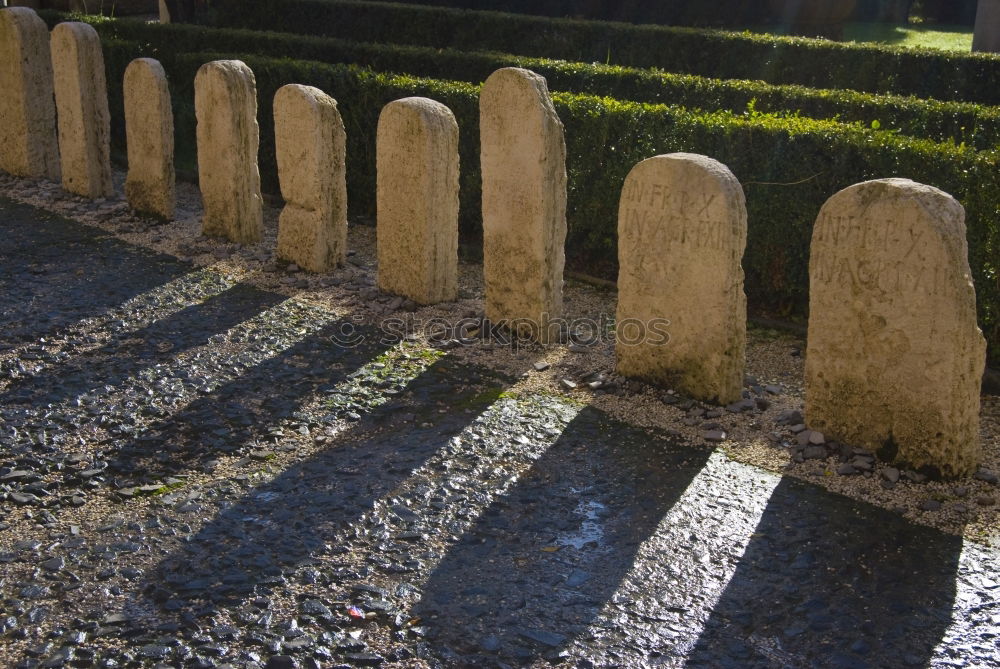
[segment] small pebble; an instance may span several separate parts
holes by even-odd
[[[890,467],[886,467],[881,470],[880,473],[883,479],[893,484],[897,483],[900,477],[900,473],[898,469]]]
[[[710,442],[717,443],[722,442],[726,440],[727,436],[726,432],[723,430],[711,430],[706,432],[705,432],[703,436],[705,440]]]

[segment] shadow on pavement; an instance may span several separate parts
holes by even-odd
[[[31,207],[0,198],[0,294],[0,350],[31,342],[80,320],[100,315],[131,298],[190,272],[193,267],[170,256],[134,246],[93,228]]]
[[[381,498],[390,493],[488,407],[496,394],[483,392],[482,384],[495,388],[498,379],[443,359],[434,363],[406,386],[407,399],[395,398],[378,407],[322,451],[291,466],[210,521],[178,552],[167,557],[152,571],[144,593],[170,612],[205,601],[228,604],[252,593],[266,594],[272,586],[283,583],[290,571],[322,553],[330,555],[337,536]],[[429,413],[419,417],[409,412],[423,408]],[[372,551],[387,560],[392,556],[384,551]],[[451,409],[443,414],[437,411],[442,405]],[[262,381],[274,378],[266,373],[260,377]]]
[[[110,460],[109,470],[135,484],[148,482],[166,475],[184,473],[222,455],[245,452],[260,445],[270,446],[269,432],[300,409],[302,404],[318,394],[332,389],[351,374],[386,350],[389,345],[381,342],[379,333],[372,330],[361,345],[350,347],[337,345],[332,339],[341,332],[342,321],[336,321],[321,328],[288,348],[242,372],[235,378],[195,400],[166,419],[151,426],[119,449]]]
[[[143,368],[162,363],[169,364],[170,360],[186,350],[206,344],[212,335],[224,333],[232,327],[257,315],[284,300],[284,296],[239,284],[198,304],[192,305],[136,331],[124,334],[107,345],[70,359],[39,375],[16,378],[0,397],[0,406],[14,403],[57,404],[106,385],[117,386]]]
[[[775,490],[734,575],[714,609],[687,664],[692,667],[785,667],[815,666],[851,668],[928,665],[950,622],[955,601],[958,564],[963,540],[907,521],[897,514],[826,491],[818,487],[785,477]]]
[[[567,426],[558,439],[506,493],[494,500],[435,568],[413,613],[428,629],[428,639],[445,654],[474,666],[493,666],[498,659],[521,665],[542,658],[555,659],[571,638],[584,633],[632,567],[641,543],[649,538],[707,460],[710,452],[693,450],[616,421],[596,409],[584,408]]]

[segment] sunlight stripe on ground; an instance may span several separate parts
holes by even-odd
[[[561,436],[563,430],[583,407],[575,404],[563,403],[556,406],[530,407],[530,398],[508,396],[497,399],[472,420],[460,433],[441,446],[422,466],[414,470],[401,485],[383,496],[354,525],[360,528],[369,525],[385,525],[389,534],[399,534],[409,528],[402,519],[379,517],[379,508],[388,505],[402,505],[421,517],[426,532],[447,536],[446,546],[453,546],[495,500],[505,495],[531,467]],[[506,422],[509,431],[499,447],[491,450],[486,457],[472,444],[483,439],[485,434],[494,434],[499,423],[504,423],[503,415],[517,412],[518,416],[533,411],[543,411],[541,418],[548,421],[548,432],[543,438],[536,433],[529,436],[522,431],[523,426]],[[419,576],[410,575],[414,583],[427,581],[440,559],[425,559],[426,566]],[[468,497],[461,505],[449,504],[442,508],[433,504],[435,498],[453,498],[457,495]],[[461,472],[459,477],[466,485],[455,486],[455,476],[441,477],[440,471]],[[507,392],[516,393],[519,386],[515,385]]]
[[[639,549],[632,568],[616,592],[590,627],[586,636],[592,636],[626,666],[650,666],[652,659],[630,647],[616,644],[616,635],[606,634],[605,629],[629,624],[638,603],[646,618],[632,621],[636,627],[649,624],[654,617],[657,637],[663,640],[658,666],[679,666],[693,647],[726,586],[733,576],[763,514],[770,497],[782,477],[728,459],[721,451],[716,451],[662,520],[655,533]],[[653,578],[666,570],[670,575],[666,581],[658,583]]]
[[[941,642],[934,650],[929,666],[933,667],[992,668],[1000,666],[1000,640],[997,633],[1000,628],[1000,560],[995,552],[965,539],[959,558],[955,586],[955,601],[951,623],[944,634]]]

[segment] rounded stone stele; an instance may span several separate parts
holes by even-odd
[[[486,317],[494,323],[506,323],[520,334],[530,336],[544,343],[559,340],[558,321],[562,314],[562,292],[566,227],[566,152],[562,124],[556,113],[543,77],[522,68],[503,68],[491,74],[482,87],[480,99],[480,121],[485,308]]]
[[[56,25],[51,34],[51,50],[54,79],[54,90],[57,112],[59,146],[63,189],[89,198],[106,197],[113,194],[110,161],[110,121],[104,63],[99,36],[92,26],[80,22],[66,22]]]
[[[278,256],[312,272],[324,272],[342,263],[346,254],[347,236],[347,197],[345,164],[346,148],[346,135],[336,101],[317,88],[289,83],[278,90],[273,101],[276,151],[280,186],[285,205],[280,215],[277,248]]]
[[[453,300],[457,297],[459,182],[458,125],[450,109],[441,103],[426,98],[412,97],[391,102],[383,108],[379,118],[377,136],[377,218],[378,286],[380,290],[404,296],[421,305]]]
[[[840,441],[877,451],[883,457],[909,467],[928,470],[949,478],[970,473],[979,461],[979,390],[985,362],[985,341],[976,322],[976,299],[969,266],[963,207],[952,197],[938,189],[903,179],[887,179],[861,183],[838,192],[825,203],[814,226],[810,256],[810,310],[806,364],[806,421],[809,427]]]
[[[127,142],[128,171],[125,186],[127,200],[133,209],[169,220],[173,218],[175,206],[174,129],[170,95],[165,70],[158,61],[148,58],[140,58],[132,61],[126,69],[124,77],[124,101]]]
[[[726,404],[740,400],[744,379],[746,336],[746,302],[741,261],[746,246],[747,218],[744,193],[738,180],[725,165],[706,156],[676,153],[652,157],[637,164],[626,178],[619,206],[619,269],[616,323],[616,368],[620,374],[678,388],[699,400]]]
[[[60,175],[49,31],[44,21],[31,9],[22,7],[0,9],[0,111],[0,169],[17,176],[58,180]]]
[[[196,128],[199,181],[204,207],[202,230],[206,236],[222,237],[238,243],[255,243],[263,236],[263,215],[258,164],[259,128],[256,117],[257,105],[255,78],[249,67],[239,60],[221,60],[207,63],[200,67],[195,78],[195,100]]]

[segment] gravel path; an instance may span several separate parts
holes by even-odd
[[[846,445],[811,441],[801,428],[801,340],[780,333],[752,330],[745,402],[726,408],[701,405],[670,391],[614,377],[609,339],[589,340],[582,319],[566,346],[502,346],[481,330],[481,270],[463,262],[459,301],[422,309],[374,290],[372,229],[353,227],[349,264],[329,276],[309,276],[272,259],[275,211],[267,212],[269,240],[245,249],[199,238],[197,192],[183,184],[178,221],[158,224],[133,218],[119,200],[90,203],[63,194],[56,185],[0,178],[0,664],[27,667],[646,666],[765,667],[997,666],[1000,661],[1000,584],[996,518],[997,404],[983,398],[984,469],[965,481],[925,482]],[[613,293],[574,283],[567,292],[569,313],[598,323],[613,307]],[[462,344],[434,318],[467,322]]]

